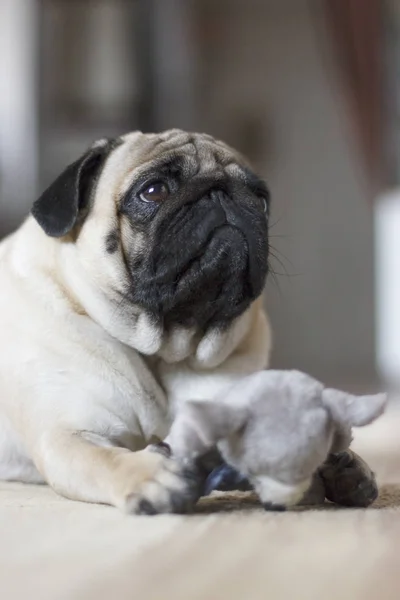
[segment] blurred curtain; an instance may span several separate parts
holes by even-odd
[[[353,128],[361,153],[369,189],[369,195],[373,197],[380,191],[385,181],[383,102],[384,90],[384,11],[383,0],[325,0],[329,29],[332,34],[343,79],[345,92],[350,109]]]

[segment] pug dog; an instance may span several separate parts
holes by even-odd
[[[163,453],[150,451],[146,446],[167,436],[174,410],[186,399],[212,398],[243,376],[267,368],[271,344],[270,327],[262,306],[261,296],[268,272],[268,238],[269,194],[265,184],[235,150],[207,135],[170,130],[160,134],[129,133],[117,139],[98,141],[62,172],[34,203],[31,214],[17,231],[0,243],[0,479],[33,483],[47,482],[56,492],[74,500],[113,505],[131,513],[183,512],[197,499],[196,478]]]

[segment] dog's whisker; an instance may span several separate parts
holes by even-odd
[[[282,251],[276,247],[270,245],[270,251],[271,249],[274,253],[278,253],[282,258],[283,259],[288,262],[290,266],[293,266],[293,264],[291,260],[285,255],[284,255]]]
[[[289,273],[286,267],[286,266],[279,256],[278,256],[274,253],[278,251],[277,250],[276,248],[270,246],[269,252],[270,256],[273,259],[281,266],[284,272],[283,273],[279,273],[279,272],[275,270],[275,274],[284,276],[289,277],[295,277],[301,275],[298,273]],[[282,255],[287,261],[288,259]],[[269,265],[271,266],[271,264],[269,261]]]

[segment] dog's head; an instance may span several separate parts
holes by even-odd
[[[115,140],[103,140],[96,143],[79,159],[68,167],[34,204],[32,214],[47,235],[73,245],[90,277],[117,306],[135,307],[165,329],[177,326],[204,331],[212,327],[226,327],[237,317],[261,294],[267,274],[269,194],[263,181],[258,178],[239,155],[223,143],[207,135],[187,133],[179,130],[172,130],[159,134],[132,133]]]

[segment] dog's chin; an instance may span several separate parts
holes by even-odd
[[[178,325],[203,330],[213,327],[225,327],[244,312],[263,289],[267,273],[267,263],[260,268],[255,276],[251,269],[251,261],[246,241],[241,231],[227,224],[216,229],[205,242],[202,248],[197,248],[195,253],[188,252],[188,242],[183,239],[167,247],[167,251],[160,254],[157,248],[154,253],[149,253],[148,259],[142,262],[139,269],[133,274],[134,285],[133,302],[161,321],[166,329]]]

